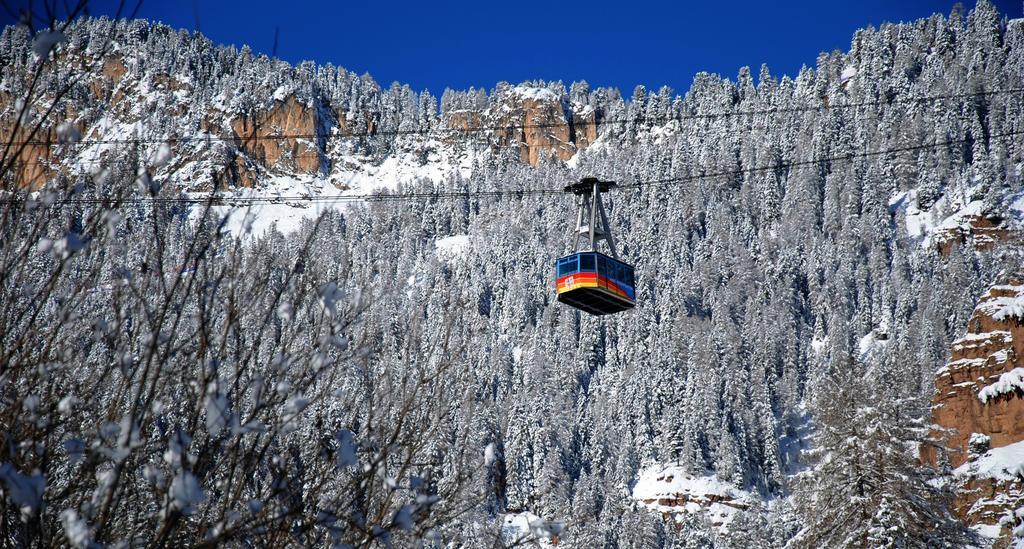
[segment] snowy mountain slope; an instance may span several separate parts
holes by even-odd
[[[77,85],[65,114],[80,130],[84,144],[45,149],[38,181],[58,173],[67,176],[97,172],[105,161],[131,152],[146,160],[155,157],[161,139],[173,139],[171,161],[150,175],[167,178],[172,187],[192,191],[273,185],[282,177],[292,177],[298,194],[325,193],[323,183],[357,194],[424,179],[443,184],[457,175],[466,179],[476,165],[493,155],[517,157],[535,166],[550,155],[579,173],[593,171],[594,164],[578,157],[588,156],[599,162],[611,151],[585,150],[600,141],[614,148],[624,139],[659,147],[700,149],[701,119],[686,121],[686,115],[728,111],[738,105],[722,105],[701,97],[715,84],[709,75],[699,75],[694,89],[684,98],[673,98],[669,88],[652,95],[639,87],[631,101],[623,101],[616,90],[591,89],[584,83],[575,84],[567,92],[561,83],[502,85],[491,91],[448,92],[440,103],[428,93],[416,94],[405,86],[383,90],[372,81],[332,66],[290,65],[231,49],[216,49],[203,36],[181,36],[160,25],[82,21],[74,31],[76,48],[62,50],[62,62],[101,68]],[[916,189],[904,190],[890,203],[905,216],[909,236],[918,236],[934,224],[940,245],[961,238],[969,221],[955,221],[975,214],[958,196],[979,196],[977,186],[968,192],[948,187],[934,204],[922,210]],[[767,78],[763,84],[776,85],[785,98],[771,104],[806,103],[811,87],[829,89],[836,107],[871,88],[866,82],[872,72],[849,65],[831,82],[804,76],[796,80]],[[768,102],[757,96],[748,72],[740,75],[737,89],[744,107],[758,112]],[[116,37],[104,60],[96,57],[101,48],[87,39],[101,33]],[[186,65],[167,53],[189,47],[195,59]],[[15,27],[4,31],[8,44],[25,39]],[[9,77],[2,85],[12,92],[25,83]],[[141,144],[118,142],[142,138]],[[307,185],[310,175],[321,183]]]
[[[948,97],[1017,86],[1023,78],[1024,29],[1004,24],[986,3],[966,18],[961,14],[859,31],[848,53],[823,54],[815,68],[776,78],[765,68],[758,77],[742,69],[735,79],[699,74],[685,94],[637,88],[627,101],[617,91],[550,82],[448,93],[439,100],[398,85],[383,90],[371,78],[309,63],[294,67],[231,48],[215,48],[204,38],[141,22],[83,21],[72,31],[64,59],[86,59],[105,35],[121,40],[98,73],[75,88],[59,111],[79,126],[84,139],[141,137],[154,139],[136,144],[88,143],[34,149],[55,189],[80,187],[87,197],[103,194],[107,169],[112,181],[134,185],[138,161],[163,192],[201,196],[215,187],[240,201],[247,196],[280,196],[250,217],[253,256],[241,284],[244,300],[266,298],[255,276],[277,283],[301,266],[313,297],[310,319],[366,303],[348,295],[371,295],[374,304],[352,328],[365,344],[356,360],[330,371],[341,376],[367,373],[370,381],[414,379],[419,350],[436,349],[440,341],[456,350],[434,361],[452,369],[439,390],[446,398],[421,398],[419,406],[441,405],[418,425],[443,429],[413,460],[419,489],[452,495],[465,465],[493,447],[491,460],[471,478],[480,492],[446,503],[468,511],[437,534],[467,546],[490,544],[481,532],[499,531],[509,518],[517,533],[532,529],[534,516],[565,525],[559,544],[570,547],[781,545],[792,539],[813,540],[815,516],[837,515],[865,502],[886,502],[885,513],[871,512],[872,524],[848,521],[851,536],[919,536],[888,544],[954,544],[948,530],[930,538],[907,522],[908,500],[943,516],[914,456],[936,375],[997,272],[1017,269],[1013,221],[1020,191],[1021,140],[995,137],[1021,127],[1022,97],[1000,94]],[[565,252],[571,200],[466,195],[454,200],[343,204],[327,212],[312,250],[299,253],[310,229],[301,223],[328,208],[298,202],[293,196],[357,196],[370,190],[456,191],[555,189],[582,175],[598,175],[625,183],[668,180],[666,184],[623,187],[608,198],[622,257],[636,264],[639,306],[633,312],[597,321],[562,307],[551,296],[551,259]],[[293,435],[299,442],[266,467],[289,467],[289,475],[326,462],[318,452],[339,442],[334,426],[363,441],[364,408],[315,403]],[[116,226],[118,239],[138,246],[114,246],[96,269],[104,282],[128,272],[146,281],[152,263],[132,250],[151,243],[137,228],[188,217],[175,207],[124,208]],[[23,31],[7,29],[1,42],[4,122],[30,65]],[[831,503],[826,514],[809,503],[844,493],[857,458],[885,456],[871,471],[900,472],[899,482],[874,482],[878,490]],[[672,481],[654,476],[653,500],[684,496],[703,508],[667,519],[635,497],[635,488],[673,463]],[[219,494],[216,471],[189,484],[181,504],[199,511],[189,524],[207,526],[216,505],[199,497]],[[92,346],[65,347],[78,372],[110,366],[103,338]],[[723,495],[779,504],[725,520]],[[238,344],[249,343],[249,329],[276,328],[292,311],[267,315],[264,324],[242,326]],[[146,427],[140,442],[160,457],[167,450],[165,435]],[[935,254],[940,230],[962,229],[956,245]],[[217,205],[232,231],[245,232],[246,216]],[[930,141],[961,140],[963,145],[881,153]],[[860,400],[829,399],[841,382],[861,391]],[[795,473],[836,473],[796,489]],[[361,385],[346,380],[330,394],[366,395]],[[221,406],[217,384],[192,407]],[[81,212],[69,207],[53,231],[73,227]],[[92,313],[111,306],[98,296],[78,309]],[[65,338],[97,341],[90,324]],[[333,337],[304,343],[329,345],[329,354],[348,343]],[[59,307],[45,308],[41,317],[63,326]],[[987,405],[977,396],[990,382],[968,389],[971,406]],[[180,137],[164,160],[160,141]],[[146,532],[124,512],[124,530]],[[34,479],[31,467],[3,479]],[[108,419],[83,414],[91,430]],[[234,393],[229,403],[249,403],[251,395]],[[180,253],[186,243],[167,241],[169,253]],[[1007,232],[986,242],[981,229]],[[532,132],[519,127],[530,122],[552,131]],[[230,371],[231,353],[213,364]],[[86,474],[84,502],[96,487]],[[287,235],[263,232],[275,222]],[[14,183],[31,186],[25,169]],[[45,471],[47,479],[62,478],[59,468]]]
[[[918,189],[900,192],[889,201],[890,209],[896,217],[902,217],[907,236],[920,240],[923,247],[935,247],[947,255],[954,247],[970,242],[973,248],[987,249],[1019,232],[1024,225],[1024,195],[1017,193],[1008,193],[993,200],[983,195],[988,188],[982,184],[964,188],[960,191],[952,190],[945,193],[926,208],[922,208]],[[1009,177],[1021,178],[1021,165],[1011,168]]]

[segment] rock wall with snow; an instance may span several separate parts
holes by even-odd
[[[949,362],[937,372],[932,410],[933,420],[940,429],[934,433],[951,450],[947,457],[955,468],[954,479],[958,486],[955,508],[959,516],[970,524],[998,530],[1001,522],[1024,504],[1024,368],[1024,281],[1011,279],[1005,284],[992,286],[981,299],[968,323],[966,333],[953,343]],[[939,458],[933,448],[923,450],[924,458],[934,463]],[[1008,524],[1019,522],[1013,518]]]
[[[936,230],[936,244],[941,253],[948,255],[958,246],[969,244],[979,251],[988,251],[997,243],[1014,237],[1012,221],[1004,217],[993,214],[984,215],[979,213],[966,212],[952,216]]]
[[[711,525],[724,530],[738,511],[747,510],[756,496],[747,491],[739,489],[712,476],[695,476],[688,473],[684,467],[673,465],[654,465],[641,470],[632,490],[632,496],[646,507],[671,519],[676,520],[687,514],[703,514]]]
[[[527,83],[517,86],[503,85],[488,95],[465,97],[469,92],[454,92],[439,113],[437,101],[427,92],[418,95],[406,86],[383,90],[367,76],[359,77],[333,67],[295,66],[227,48],[215,48],[202,36],[177,35],[166,26],[138,21],[114,24],[100,19],[73,24],[70,41],[53,59],[75,77],[69,94],[46,91],[22,120],[27,125],[46,118],[39,132],[18,131],[14,138],[32,142],[18,153],[13,186],[36,188],[58,175],[71,177],[140,147],[144,155],[163,139],[171,144],[174,161],[163,168],[185,190],[257,186],[275,176],[320,176],[343,188],[352,187],[352,173],[367,173],[388,159],[399,159],[408,164],[408,181],[443,164],[447,157],[465,158],[473,151],[508,152],[534,167],[549,157],[563,162],[598,140],[602,107],[571,100],[562,84]],[[16,93],[0,93],[0,130],[10,135],[20,114]],[[33,73],[27,70],[6,70],[0,90],[27,89]],[[83,144],[63,143],[55,129],[66,123],[76,126]],[[155,50],[189,50],[190,61],[157,58]],[[5,42],[30,41],[19,27],[4,29]],[[40,105],[56,102],[61,108],[45,118]],[[98,26],[110,36],[93,36]],[[450,168],[440,175],[444,178],[456,171]]]

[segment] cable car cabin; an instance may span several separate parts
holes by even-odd
[[[556,281],[558,301],[572,306],[594,315],[604,315],[620,312],[635,307],[634,267],[598,252],[580,252],[556,260]]]

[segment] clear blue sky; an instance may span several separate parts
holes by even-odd
[[[249,0],[145,0],[138,16],[163,22],[177,28],[199,29],[216,43],[248,45],[256,52],[271,54],[278,33],[277,57],[293,62],[309,59],[319,63],[333,63],[359,73],[369,72],[382,86],[397,81],[440,95],[444,88],[493,87],[497,81],[517,82],[529,79],[587,80],[592,86],[617,86],[628,96],[637,83],[653,88],[666,84],[683,93],[697,71],[715,72],[732,79],[742,65],[750,66],[756,75],[762,62],[768,64],[773,74],[795,74],[804,63],[812,67],[819,52],[848,49],[853,31],[871,24],[912,20],[938,12],[948,15],[955,2],[916,0],[803,1],[781,2],[758,0],[689,3],[654,0],[639,2],[488,1],[368,0],[326,2]],[[995,0],[1000,12],[1013,18],[1022,16],[1022,0]],[[116,0],[92,0],[91,11],[94,15],[115,13]],[[963,2],[969,11],[976,0]]]

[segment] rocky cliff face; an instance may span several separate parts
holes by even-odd
[[[549,154],[563,161],[569,159],[575,152],[576,148],[571,139],[570,123],[565,114],[566,110],[563,106],[563,99],[549,89],[530,89],[516,88],[509,92],[497,107],[489,109],[487,118],[494,120],[496,128],[506,127],[510,129],[499,129],[495,131],[498,143],[503,146],[515,146],[519,148],[522,160],[532,165],[538,165],[543,154]]]
[[[956,226],[940,229],[936,234],[936,243],[940,252],[944,255],[949,255],[954,248],[961,245],[970,244],[979,251],[988,251],[997,243],[1006,240],[1011,236],[1012,232],[1005,220],[999,217],[979,215],[966,215]]]
[[[1009,517],[1024,504],[1024,280],[1012,279],[1006,284],[993,286],[979,302],[968,324],[967,334],[953,343],[949,363],[937,373],[932,411],[934,423],[940,428],[935,434],[938,438],[945,438],[958,487],[955,505],[958,515],[969,524],[997,529],[1014,525],[1019,519]],[[939,458],[931,448],[922,452],[925,459],[933,463]]]
[[[713,477],[695,477],[686,473],[682,467],[671,465],[666,466],[654,465],[640,471],[632,492],[633,497],[646,507],[668,518],[683,514],[702,514],[714,526],[721,529],[731,522],[738,511],[749,509],[757,497],[748,491],[738,489]]]
[[[326,167],[326,159],[323,154],[321,126],[315,109],[298,101],[293,94],[282,100],[276,100],[267,108],[249,115],[232,118],[229,122],[236,144],[243,153],[265,169],[289,171],[302,174],[315,174]]]
[[[120,140],[141,137],[150,139],[154,126],[172,141],[173,168],[183,188],[202,191],[218,186],[254,187],[273,175],[330,177],[357,164],[371,164],[384,159],[353,158],[352,140],[373,139],[380,132],[388,136],[391,156],[404,152],[425,162],[439,143],[454,157],[468,150],[515,150],[523,162],[536,166],[546,158],[565,161],[598,138],[598,114],[592,106],[571,104],[560,88],[523,86],[505,87],[478,108],[456,109],[441,115],[442,123],[389,136],[379,123],[387,108],[377,103],[333,105],[328,98],[284,84],[271,92],[239,90],[236,94],[200,89],[188,77],[145,69],[145,64],[132,61],[118,51],[96,60],[72,50],[53,61],[63,67],[80,67],[84,77],[72,100],[63,99],[63,104],[84,106],[47,118],[42,132],[22,151],[12,183],[18,187],[38,187],[59,173],[71,174],[75,167],[125,155],[109,146],[55,148],[57,126],[68,120],[78,127],[83,140]],[[10,136],[15,117],[14,98],[3,94],[0,98],[0,127]],[[345,177],[338,176],[336,185],[343,188]],[[45,96],[35,103],[44,104],[54,98]],[[244,104],[235,99],[245,94]]]
[[[43,144],[36,144],[30,143],[11,152],[13,167],[13,183],[16,187],[36,190],[41,187],[43,183],[51,179],[55,172],[53,166],[54,159],[51,154],[51,147]],[[49,128],[40,135],[33,136],[30,131],[23,129],[15,131],[13,122],[8,121],[0,124],[0,134],[13,137],[14,141],[43,140],[54,137],[54,128]]]
[[[598,122],[595,110],[589,106],[574,105],[550,89],[518,86],[505,91],[498,96],[496,104],[482,110],[461,110],[450,113],[446,118],[447,128],[451,130],[449,141],[457,140],[458,136],[471,134],[483,129],[494,147],[518,149],[522,161],[534,166],[538,165],[545,156],[562,161],[568,160],[579,150],[585,149],[597,139]]]

